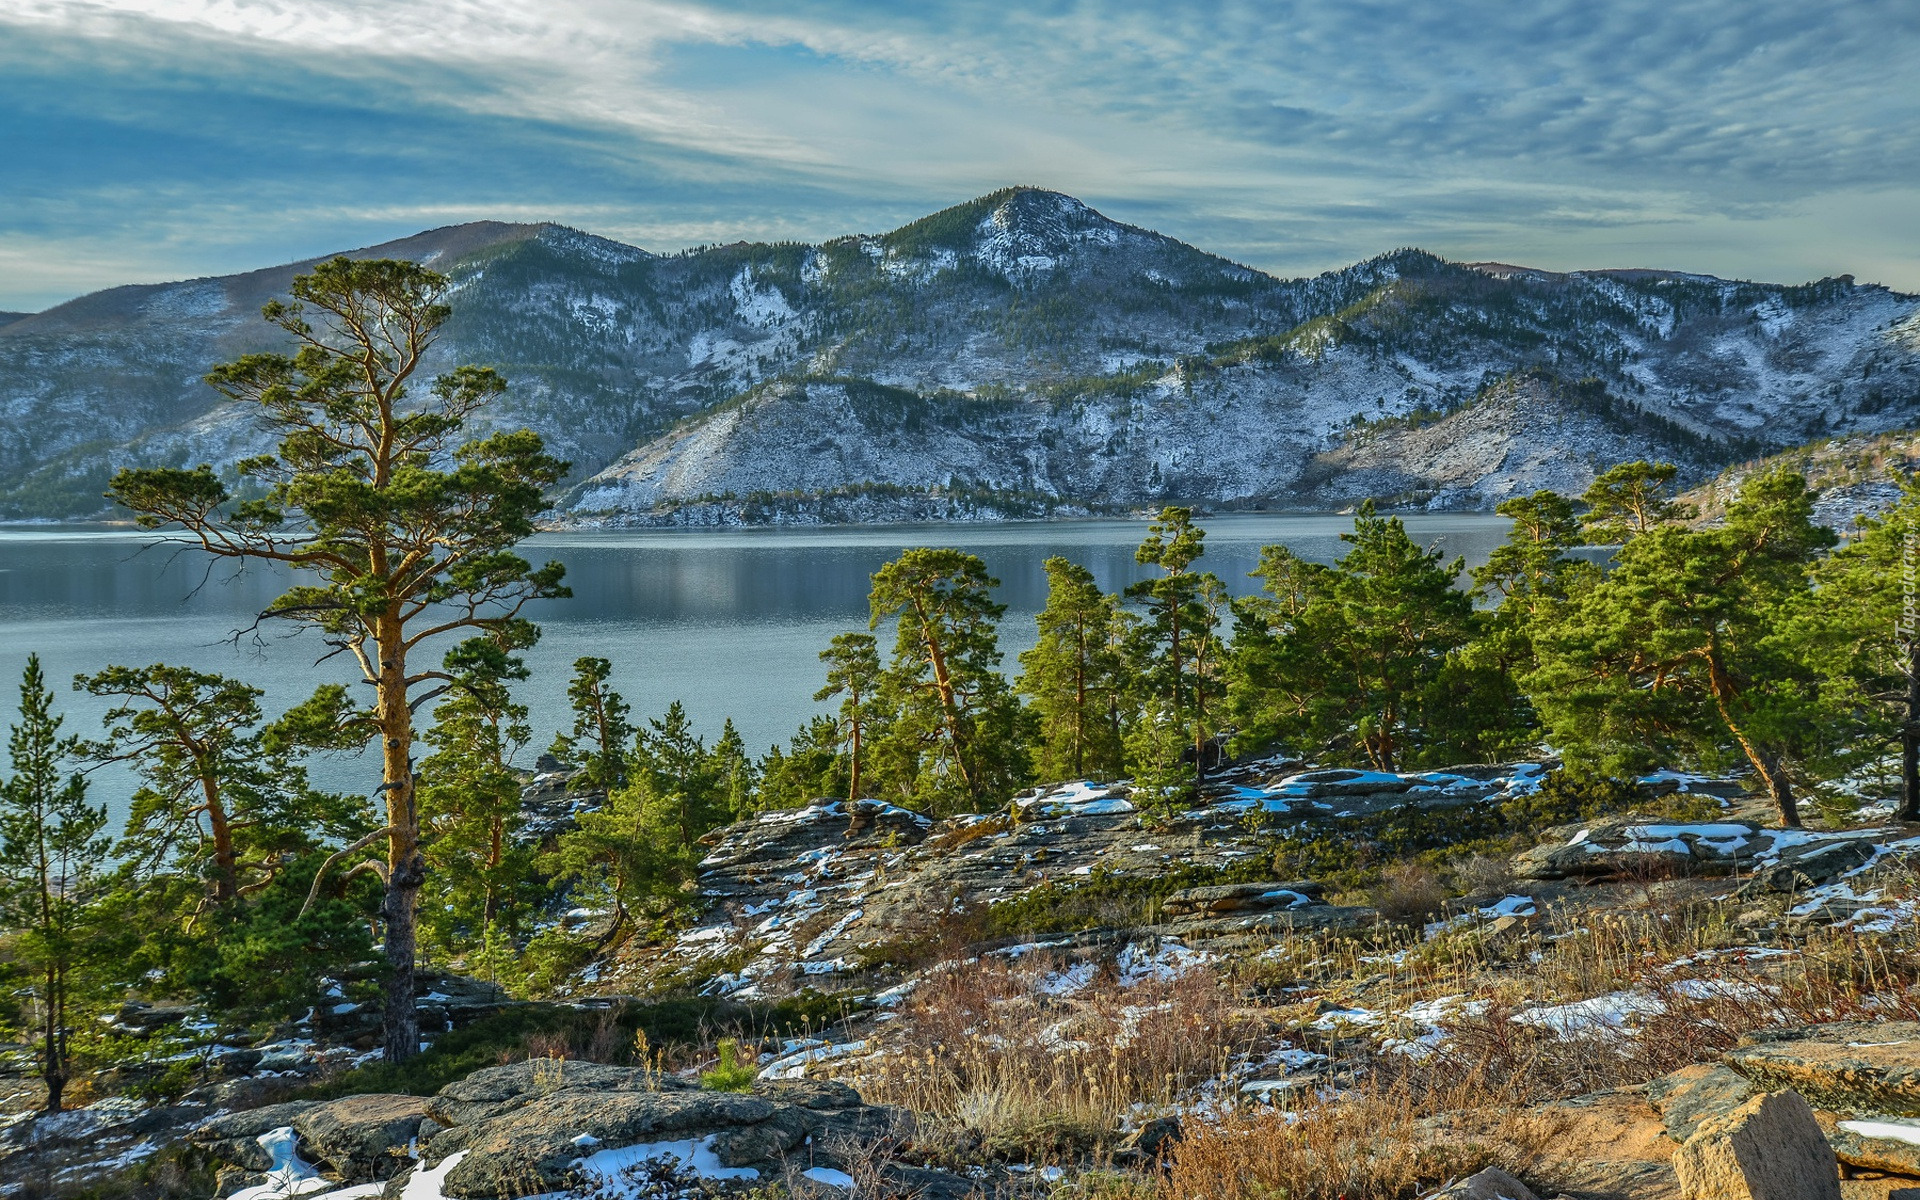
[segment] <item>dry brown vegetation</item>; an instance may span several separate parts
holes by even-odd
[[[1911,921],[1888,935],[1791,924],[1776,899],[1768,922],[1743,902],[1724,898],[1728,882],[1640,880],[1563,893],[1544,917],[1496,936],[1480,921],[1428,936],[1406,924],[1369,937],[1294,937],[1175,977],[1123,985],[1112,966],[1042,955],[949,962],[933,970],[896,1019],[875,1030],[884,1054],[849,1067],[870,1099],[905,1105],[926,1116],[912,1152],[920,1161],[1078,1163],[1082,1174],[1055,1194],[1133,1200],[1320,1200],[1410,1197],[1493,1164],[1552,1189],[1571,1179],[1576,1165],[1555,1160],[1555,1137],[1569,1118],[1553,1102],[1645,1081],[1718,1055],[1755,1030],[1848,1018],[1920,1019],[1920,940]],[[1329,1062],[1270,1106],[1238,1094],[1242,1082],[1278,1071],[1261,1057],[1284,1045],[1326,1053]],[[1163,1112],[1182,1116],[1184,1138],[1157,1163],[1114,1161],[1126,1131]],[[1430,871],[1388,872],[1382,887],[1405,897],[1408,919],[1429,913]],[[1457,871],[1485,891],[1504,882],[1494,870]],[[1408,1008],[1445,1000],[1444,1016],[1412,1022]],[[1911,892],[1912,880],[1890,871],[1878,884]],[[1348,1025],[1338,1010],[1367,1010]]]

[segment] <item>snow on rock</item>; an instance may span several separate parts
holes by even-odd
[[[642,1143],[597,1151],[579,1160],[578,1166],[582,1174],[596,1181],[599,1191],[640,1200],[646,1194],[637,1187],[629,1190],[623,1188],[623,1173],[632,1168],[664,1160],[685,1172],[704,1179],[725,1180],[756,1180],[761,1173],[753,1167],[728,1167],[721,1163],[713,1148],[713,1136],[694,1139]]]
[[[1151,981],[1170,981],[1215,961],[1216,955],[1191,950],[1177,943],[1167,942],[1150,951],[1133,942],[1123,948],[1116,960],[1115,966],[1121,986],[1130,987]]]
[[[782,1050],[761,1068],[759,1078],[767,1080],[798,1079],[805,1077],[809,1066],[816,1063],[868,1053],[868,1043],[864,1039],[841,1043],[832,1043],[819,1039],[793,1039],[783,1044]]]
[[[448,1200],[443,1189],[447,1176],[471,1153],[465,1149],[449,1155],[435,1166],[429,1168],[423,1164],[417,1167],[407,1179],[399,1195],[399,1200]]]
[[[260,1135],[256,1140],[269,1154],[271,1162],[263,1182],[235,1193],[228,1200],[279,1200],[286,1197],[304,1196],[325,1191],[334,1185],[322,1177],[312,1165],[299,1158],[296,1152],[297,1136],[292,1126],[282,1126]]]

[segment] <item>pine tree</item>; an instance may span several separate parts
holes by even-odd
[[[850,794],[852,790],[848,760],[842,749],[842,725],[835,717],[818,714],[807,721],[792,736],[787,747],[771,746],[759,765],[759,806],[766,809],[789,809],[802,807],[824,798]]]
[[[165,870],[205,883],[206,899],[216,906],[230,906],[269,887],[288,864],[328,841],[350,840],[365,833],[364,805],[356,800],[317,792],[308,785],[303,756],[316,747],[306,744],[298,711],[290,721],[267,724],[258,705],[262,691],[237,680],[184,667],[158,664],[139,668],[116,666],[74,680],[74,688],[114,701],[103,717],[104,739],[80,744],[80,752],[95,763],[127,763],[141,782],[132,798],[126,833],[119,850],[142,874]]]
[[[7,997],[28,1011],[31,1039],[47,1094],[45,1111],[59,1113],[70,1074],[70,1035],[75,999],[86,994],[91,971],[99,966],[99,906],[107,887],[109,839],[103,835],[107,811],[87,804],[85,777],[76,773],[62,774],[63,765],[74,757],[76,744],[59,733],[64,720],[54,710],[37,654],[29,656],[20,687],[20,716],[8,739],[12,775],[0,783],[0,928],[14,932],[13,951],[7,973],[17,978]]]
[[[999,582],[988,576],[981,559],[956,549],[910,549],[873,575],[870,629],[890,620],[896,624],[895,648],[879,689],[887,733],[875,748],[884,774],[907,802],[937,809],[1003,800],[1024,783],[1028,773],[1024,747],[1025,716],[998,669],[997,623],[1005,609],[989,595]]]
[[[1039,775],[1045,781],[1091,777],[1110,779],[1124,774],[1124,750],[1118,713],[1125,686],[1125,663],[1114,634],[1122,620],[1116,599],[1100,590],[1090,570],[1056,555],[1044,563],[1050,587],[1046,604],[1038,616],[1039,637],[1034,647],[1020,656],[1022,673],[1015,687],[1028,698],[1039,727],[1033,760]]]
[[[825,685],[813,695],[817,703],[841,697],[836,717],[836,731],[847,765],[847,793],[852,823],[849,832],[857,831],[862,825],[861,812],[852,804],[861,798],[867,735],[875,720],[876,692],[880,684],[882,670],[875,638],[871,634],[845,633],[834,636],[828,649],[818,656],[828,667]]]
[[[358,665],[371,702],[341,715],[341,727],[380,747],[385,854],[370,865],[384,883],[385,1057],[396,1064],[416,1055],[420,1046],[414,984],[418,895],[425,876],[413,766],[414,714],[450,681],[445,671],[418,666],[426,641],[477,632],[508,640],[527,624],[523,608],[534,600],[566,596],[557,562],[536,569],[514,552],[567,468],[527,429],[462,441],[462,432],[506,386],[492,369],[462,365],[435,379],[426,398],[409,391],[448,315],[448,279],[409,261],[334,259],[292,279],[292,302],[271,301],[262,314],[292,341],[295,352],[251,354],[213,369],[206,378],[216,389],[259,417],[279,439],[275,453],[245,460],[237,468],[258,498],[237,499],[210,466],[130,468],[115,475],[108,494],[148,528],[176,528],[179,539],[218,558],[283,564],[298,581],[262,614],[318,629],[329,645]]]
[[[626,749],[637,731],[631,723],[629,704],[607,684],[613,670],[609,659],[585,655],[574,662],[574,673],[567,691],[573,718],[572,733],[557,733],[548,753],[563,762],[580,766],[591,784],[606,791],[623,785],[626,778]]]
[[[1581,498],[1588,508],[1583,521],[1588,540],[1602,544],[1623,544],[1659,526],[1689,519],[1695,514],[1693,509],[1672,499],[1678,471],[1676,464],[1638,460],[1619,464],[1597,477]]]
[[[1920,476],[1901,478],[1901,501],[1880,516],[1863,520],[1857,535],[1814,567],[1811,586],[1793,605],[1781,631],[1801,669],[1819,675],[1826,714],[1821,724],[1832,740],[1826,756],[1841,774],[1897,745],[1900,759],[1900,819],[1920,821]]]
[[[1143,618],[1134,629],[1129,658],[1132,675],[1143,697],[1158,700],[1156,722],[1171,722],[1185,732],[1182,737],[1192,756],[1192,781],[1197,784],[1204,776],[1206,744],[1213,732],[1211,708],[1224,691],[1219,670],[1223,655],[1215,629],[1225,600],[1224,587],[1214,576],[1193,571],[1192,566],[1204,553],[1204,530],[1193,524],[1190,508],[1165,506],[1135,555],[1137,563],[1160,567],[1161,576],[1129,585],[1124,596],[1143,608]],[[1142,763],[1132,763],[1137,773]]]
[[[1248,741],[1285,737],[1333,759],[1347,757],[1388,772],[1430,751],[1421,719],[1456,653],[1472,633],[1472,600],[1453,584],[1465,564],[1414,544],[1398,518],[1379,517],[1370,501],[1360,506],[1353,531],[1340,536],[1352,549],[1332,568],[1307,562],[1283,547],[1266,547],[1257,572],[1268,595],[1238,603],[1231,701]]]
[[[575,828],[562,835],[549,866],[561,877],[604,884],[616,904],[616,929],[633,916],[662,917],[686,903],[703,853],[698,840],[729,819],[727,783],[720,764],[693,732],[682,705],[675,700],[661,718],[649,719],[628,756],[628,783],[610,794],[602,808],[581,815]]]
[[[711,753],[714,774],[722,781],[726,809],[733,821],[745,820],[758,810],[759,772],[740,734],[731,719],[727,718]]]
[[[1720,529],[1691,530],[1672,524],[1651,526],[1624,544],[1610,573],[1536,636],[1541,665],[1524,683],[1553,740],[1571,759],[1626,773],[1684,754],[1704,762],[1728,750],[1748,762],[1790,827],[1800,822],[1787,759],[1806,730],[1809,698],[1817,690],[1774,633],[1806,586],[1814,556],[1834,542],[1832,531],[1813,524],[1811,498],[1800,475],[1781,469],[1748,477]]]
[[[521,842],[521,779],[513,760],[531,738],[527,707],[513,700],[509,685],[529,677],[522,660],[485,641],[470,645],[446,664],[459,681],[434,710],[434,724],[422,736],[434,752],[419,765],[419,784],[424,852],[431,869],[423,896],[423,925],[432,946],[449,955],[481,950],[496,960],[519,931],[530,906],[537,902],[532,849]]]

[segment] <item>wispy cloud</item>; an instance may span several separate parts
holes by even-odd
[[[562,220],[656,247],[743,236],[816,237],[883,226],[1012,181],[1071,190],[1116,214],[1279,272],[1319,269],[1407,242],[1460,256],[1530,258],[1550,267],[1637,261],[1780,279],[1844,271],[1920,289],[1920,227],[1882,217],[1920,184],[1920,8],[1893,0],[1809,4],[1761,0],[1595,0],[1291,3],[1041,0],[1029,4],[563,0],[0,0],[0,307],[40,305],[90,285],[251,266],[481,215]]]

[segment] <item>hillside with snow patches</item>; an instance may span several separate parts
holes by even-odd
[[[1472,510],[1542,485],[1573,490],[1620,457],[1665,456],[1702,480],[1724,465],[1818,438],[1920,424],[1920,300],[1846,278],[1788,287],[1641,269],[1557,274],[1498,264],[1458,264],[1406,249],[1310,279],[1282,280],[1103,216],[1069,196],[1020,187],[957,206],[884,234],[843,237],[819,245],[739,243],[662,256],[555,225],[464,224],[354,253],[415,258],[452,277],[454,314],[429,368],[471,361],[499,366],[513,386],[491,420],[536,428],[574,465],[559,517],[577,524],[712,524],[1029,516],[1120,511],[1180,500],[1206,508],[1339,507],[1361,498]],[[88,515],[114,467],[136,462],[227,463],[263,447],[262,431],[199,380],[208,364],[274,344],[256,310],[307,263],[236,276],[111,290],[0,324],[0,512],[12,517]]]

